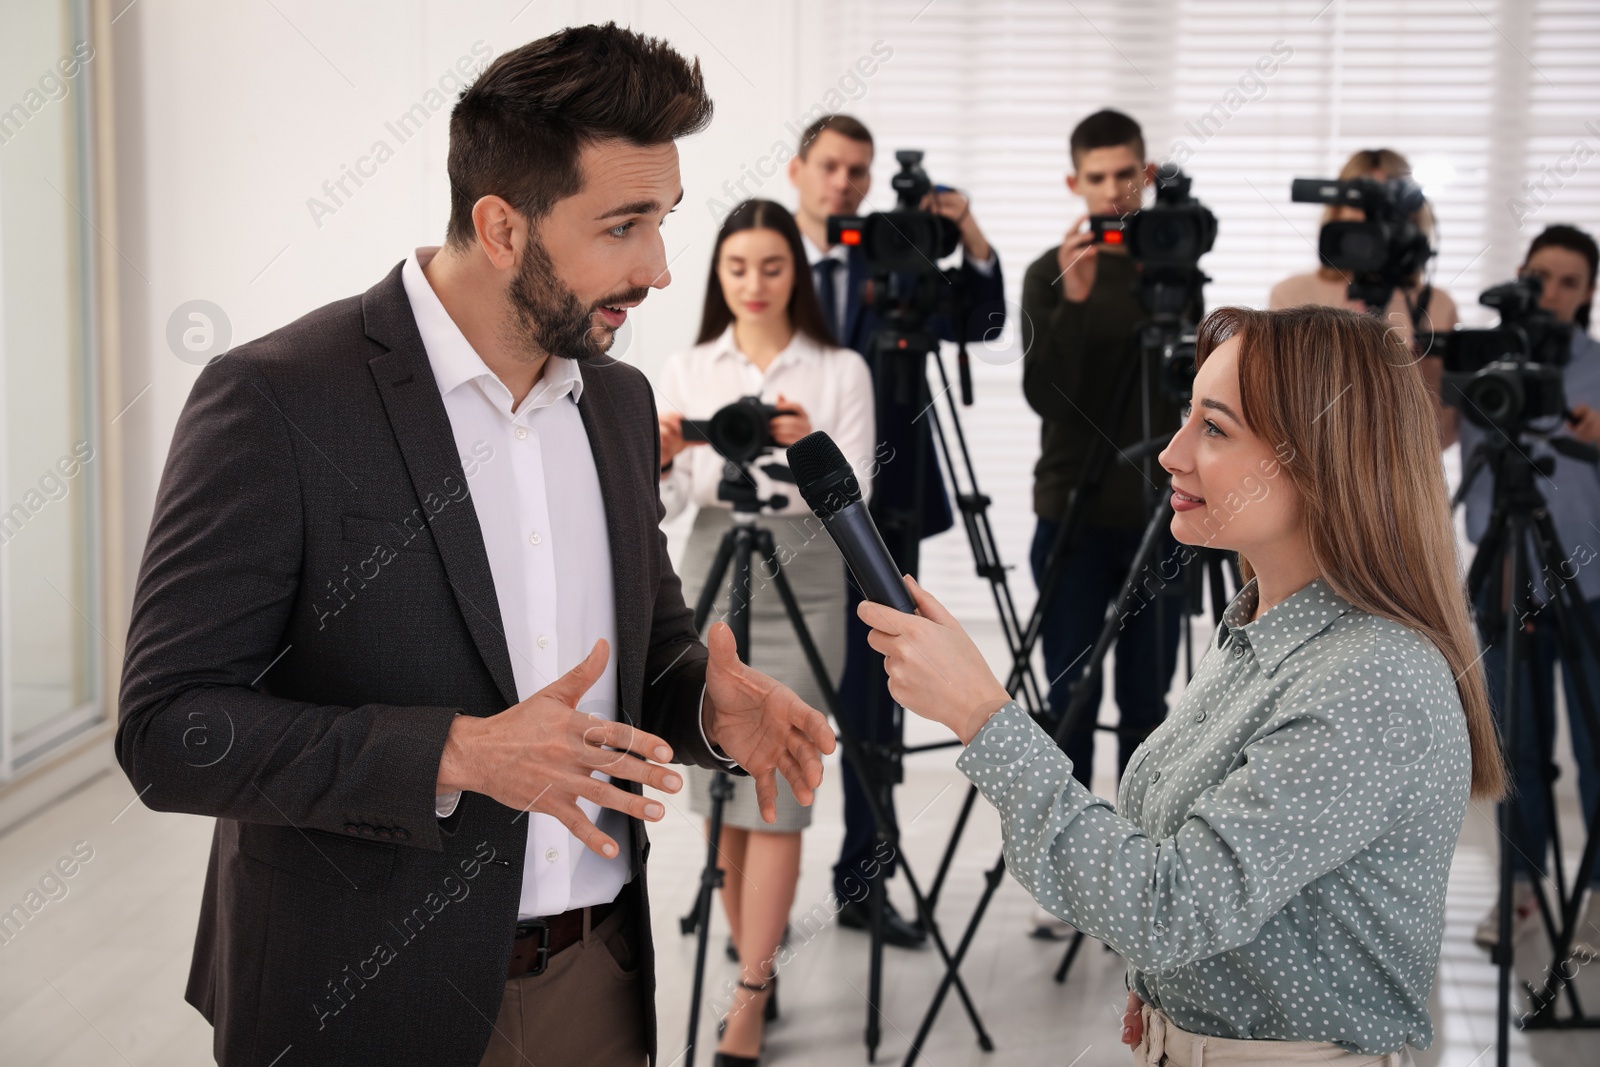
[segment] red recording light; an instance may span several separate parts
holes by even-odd
[[[1103,235],[1103,240],[1105,244],[1115,245],[1123,243],[1124,236],[1121,230],[1106,230]]]
[[[860,245],[861,241],[861,231],[858,229],[843,229],[840,234],[840,242],[845,245],[854,246]]]

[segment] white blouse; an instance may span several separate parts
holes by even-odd
[[[764,372],[737,349],[731,324],[720,337],[667,358],[656,385],[658,411],[679,413],[696,422],[706,421],[722,407],[744,396],[758,395],[764,403],[774,404],[779,394],[806,409],[813,431],[826,431],[855,469],[865,500],[870,496],[871,479],[877,468],[872,378],[865,360],[853,350],[821,345],[798,331]],[[726,462],[709,444],[693,445],[680,452],[660,489],[668,521],[682,513],[691,502],[701,507],[730,505],[716,496]],[[795,484],[774,480],[761,469],[771,464],[788,465],[781,446],[758,458],[752,466],[758,491],[763,499],[777,492],[788,498],[788,505],[769,514],[802,515],[810,513]]]

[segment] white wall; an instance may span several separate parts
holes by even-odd
[[[118,207],[116,250],[121,266],[124,392],[117,409],[148,389],[123,417],[130,440],[125,494],[129,517],[127,572],[130,593],[172,429],[199,368],[171,351],[165,333],[172,311],[191,299],[210,300],[227,314],[234,344],[262,335],[329,301],[364,291],[416,246],[440,243],[448,215],[447,148],[448,103],[404,144],[385,128],[476,47],[498,54],[567,25],[615,19],[700,58],[717,109],[709,131],[680,143],[686,201],[667,227],[674,282],[637,312],[625,356],[649,370],[693,337],[716,223],[705,200],[779,139],[831,80],[815,37],[820,28],[801,29],[801,6],[793,0],[759,4],[706,1],[448,3],[432,0],[320,3],[304,0],[218,4],[194,0],[142,0],[125,10],[113,27],[117,95]],[[321,187],[369,152],[381,138],[395,155],[330,215],[313,218],[308,199],[332,203]],[[759,192],[793,203],[781,173]]]

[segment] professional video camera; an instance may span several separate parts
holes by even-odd
[[[879,274],[907,271],[923,274],[939,274],[938,261],[953,253],[959,241],[959,228],[951,219],[919,208],[923,198],[935,188],[921,165],[924,154],[921,150],[908,149],[895,152],[901,170],[890,180],[898,202],[895,210],[863,216],[830,216],[828,220],[828,239],[830,243],[861,247],[871,272]],[[951,191],[940,186],[939,191]]]
[[[1348,296],[1363,301],[1378,315],[1384,315],[1395,288],[1403,286],[1424,267],[1435,251],[1413,216],[1426,202],[1420,185],[1408,178],[1385,179],[1359,178],[1350,180],[1297,178],[1292,181],[1291,200],[1298,203],[1319,203],[1360,208],[1364,214],[1363,221],[1331,221],[1323,225],[1319,237],[1319,256],[1324,264],[1351,275]]]
[[[955,252],[960,240],[959,226],[947,217],[919,208],[928,192],[951,192],[951,188],[933,185],[922,167],[923,151],[906,148],[895,153],[901,169],[890,182],[896,193],[896,210],[863,216],[829,216],[828,241],[862,249],[871,278],[863,288],[863,300],[878,309],[880,325],[869,342],[876,355],[870,359],[907,357],[917,364],[911,377],[901,372],[875,382],[875,389],[893,388],[897,403],[909,403],[913,392],[921,388],[924,356],[939,352],[939,339],[929,327],[929,320],[939,315],[954,323],[965,322],[969,312],[959,269],[941,269],[937,262]],[[962,403],[972,403],[972,381],[964,342],[957,351]]]
[[[1428,348],[1443,355],[1442,395],[1445,402],[1458,408],[1469,420],[1482,427],[1516,433],[1541,420],[1563,415],[1567,408],[1562,375],[1565,364],[1570,360],[1572,327],[1538,306],[1543,284],[1536,275],[1523,275],[1515,280],[1485,289],[1478,301],[1500,313],[1499,325],[1488,328],[1466,328],[1431,335]]]
[[[715,412],[710,419],[697,423],[686,418],[682,422],[682,434],[686,442],[707,442],[729,463],[740,465],[750,463],[768,450],[778,446],[771,436],[770,423],[775,416],[795,413],[765,403],[756,395],[740,397]]]
[[[1093,243],[1125,247],[1132,258],[1148,267],[1194,268],[1201,257],[1212,249],[1217,233],[1217,221],[1213,213],[1191,195],[1192,178],[1179,171],[1168,177],[1157,175],[1155,203],[1152,207],[1126,215],[1099,215],[1089,217]]]
[[[1141,350],[1159,352],[1161,385],[1168,395],[1186,401],[1192,391],[1194,373],[1195,329],[1203,311],[1203,285],[1211,279],[1198,268],[1198,260],[1212,249],[1218,231],[1215,215],[1191,195],[1192,179],[1180,170],[1170,175],[1157,175],[1155,201],[1151,207],[1126,215],[1097,215],[1088,219],[1093,242],[1111,247],[1123,247],[1140,266],[1139,283],[1141,305],[1146,313],[1141,329]]]

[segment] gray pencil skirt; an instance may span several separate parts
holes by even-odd
[[[847,600],[844,562],[832,540],[814,519],[807,523],[804,516],[761,516],[757,521],[772,532],[782,571],[794,594],[833,686],[837,688],[844,668]],[[826,714],[826,705],[766,565],[757,558],[752,563],[752,592],[750,596],[750,665],[788,686],[809,705]],[[724,806],[725,825],[758,831],[791,832],[804,829],[811,822],[811,808],[799,805],[782,774],[777,775],[777,823],[762,822],[751,778],[734,776],[734,794]],[[708,577],[721,537],[733,523],[730,508],[706,506],[697,515],[679,568],[686,602],[693,608]],[[711,812],[710,785],[715,772],[689,767],[690,809],[708,818]],[[733,568],[731,564],[706,626],[725,617]]]

